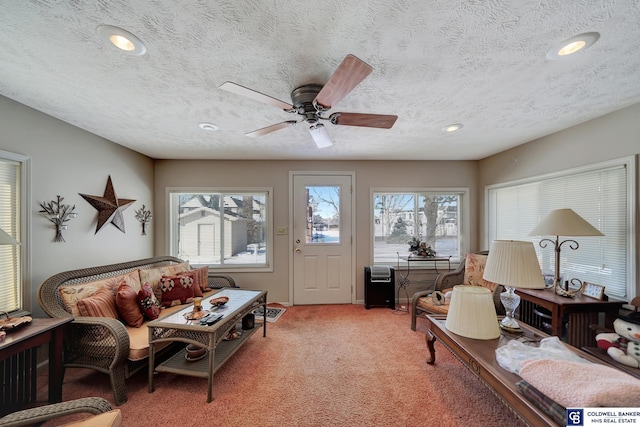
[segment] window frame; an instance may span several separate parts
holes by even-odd
[[[20,154],[0,150],[0,158],[11,161],[20,163],[20,212],[17,219],[19,230],[19,235],[14,237],[20,242],[18,253],[20,261],[20,266],[19,273],[20,275],[18,287],[20,288],[19,305],[18,309],[9,312],[9,316],[23,316],[31,313],[32,307],[31,284],[30,280],[31,274],[31,261],[26,248],[29,246],[31,225],[29,212],[31,212],[31,158]]]
[[[591,173],[619,167],[626,168],[626,230],[627,242],[625,250],[626,276],[626,298],[629,302],[639,293],[636,284],[636,260],[634,256],[637,246],[637,232],[635,226],[637,219],[636,181],[637,183],[635,155],[568,169],[500,183],[485,186],[485,236],[487,248],[495,237],[496,226],[493,222],[494,217],[491,209],[494,208],[491,191],[497,189],[514,187],[538,183],[547,180],[572,177],[582,174]],[[561,240],[576,239],[569,236],[560,236]],[[535,240],[535,236],[527,236],[527,239]],[[536,244],[536,251],[541,250]],[[544,250],[554,250],[548,247]],[[556,208],[568,207],[563,205]]]
[[[220,272],[273,272],[273,187],[169,187],[166,191],[167,208],[168,214],[167,233],[168,253],[177,257],[178,244],[177,235],[174,231],[174,226],[177,222],[178,213],[174,201],[175,194],[192,194],[196,193],[207,194],[218,194],[227,195],[266,193],[265,202],[266,206],[265,211],[265,239],[266,257],[264,265],[248,264],[243,265],[241,264],[201,264],[202,266],[207,265],[210,270]]]
[[[450,265],[452,270],[457,269],[458,264],[463,261],[466,254],[469,250],[470,232],[470,191],[469,187],[372,187],[370,190],[369,207],[370,221],[371,226],[370,230],[370,257],[372,265],[389,265],[389,262],[375,262],[375,196],[381,193],[391,194],[392,193],[403,194],[412,193],[416,194],[423,193],[430,193],[443,194],[452,193],[459,194],[460,198],[459,219],[458,224],[459,246],[459,255],[460,259],[457,261],[452,260]],[[411,269],[419,270],[421,269],[430,270],[435,268],[447,270],[450,267],[448,262],[442,261],[436,263],[430,262],[425,265],[421,262],[412,264]],[[403,261],[399,266],[401,269],[407,267]],[[395,262],[401,262],[400,258],[399,260]]]

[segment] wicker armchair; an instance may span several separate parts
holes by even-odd
[[[417,292],[412,296],[411,303],[411,329],[415,331],[418,317],[425,317],[426,314],[447,314],[448,310],[448,304],[436,305],[431,297],[434,291],[438,291],[445,293],[450,290],[456,285],[460,285],[465,283],[466,262],[467,256],[454,271],[440,274],[436,277],[433,290],[429,290]],[[503,290],[502,285],[497,285],[493,291],[493,298],[497,314],[504,314],[504,309],[500,301],[500,294]],[[475,252],[475,255],[488,255],[488,251]]]
[[[130,342],[129,336],[124,324],[117,319],[100,317],[74,317],[74,321],[66,326],[64,340],[64,368],[90,368],[109,375],[117,406],[127,401],[125,380],[138,371],[147,367],[148,359],[138,360],[129,360]],[[73,317],[66,309],[58,290],[62,285],[81,284],[113,277],[139,269],[147,269],[181,263],[181,259],[168,256],[163,256],[121,263],[81,269],[59,273],[45,280],[38,290],[38,300],[45,313],[53,318],[62,318]],[[234,280],[229,276],[210,273],[208,279],[210,288],[237,287]]]
[[[118,426],[121,424],[121,415],[119,410],[114,411],[110,403],[106,399],[95,397],[89,397],[27,409],[8,414],[0,419],[0,427],[9,427],[30,426],[54,419],[73,414],[86,413],[95,415],[104,414],[113,410],[112,414],[104,416],[104,423],[101,423],[95,416],[85,421],[89,425],[98,427],[103,425]]]

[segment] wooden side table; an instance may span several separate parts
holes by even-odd
[[[29,324],[14,331],[8,332],[6,338],[0,342],[0,371],[4,372],[5,380],[0,386],[1,396],[0,415],[5,415],[21,408],[36,399],[36,384],[37,374],[36,370],[37,356],[37,349],[40,345],[48,343],[49,373],[48,397],[49,403],[56,403],[62,401],[63,365],[63,340],[65,324],[72,322],[72,318],[57,319],[49,318],[36,318]],[[11,377],[7,379],[7,371]]]
[[[598,323],[598,313],[605,313],[605,327],[613,329],[612,325],[626,301],[614,300],[602,301],[582,295],[579,291],[573,299],[555,294],[554,289],[516,289],[516,293],[520,296],[523,301],[520,306],[520,320],[535,327],[537,326],[535,314],[525,302],[540,306],[550,311],[551,315],[551,335],[562,337],[562,320],[568,314],[569,321],[566,342],[571,345],[578,348],[593,346],[595,342],[595,333],[588,325]]]

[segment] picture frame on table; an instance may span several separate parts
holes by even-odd
[[[582,294],[589,297],[599,300],[603,300],[604,294],[605,286],[588,282],[583,282],[582,290]]]

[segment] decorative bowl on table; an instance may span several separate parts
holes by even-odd
[[[0,311],[0,330],[9,331],[24,326],[32,322],[32,317],[28,316],[17,317],[13,318],[9,316],[9,314],[3,311]]]
[[[188,320],[195,320],[200,319],[205,317],[209,314],[209,310],[201,310],[199,311],[195,311],[189,312],[184,314],[185,319]]]
[[[197,346],[190,343],[186,348],[185,359],[188,361],[193,362],[199,360],[205,357],[207,353],[207,349],[202,347]]]
[[[225,296],[221,296],[223,297],[218,297],[210,299],[209,301],[212,306],[213,307],[217,307],[221,306],[225,304],[229,301],[229,298]]]

